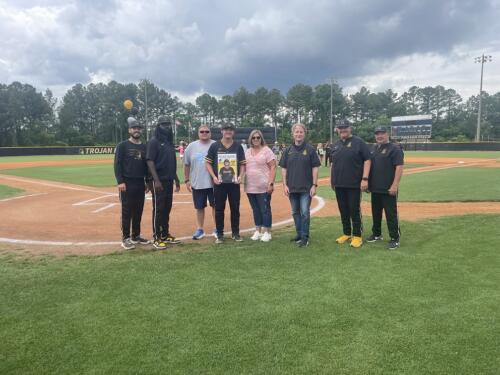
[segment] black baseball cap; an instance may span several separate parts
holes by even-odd
[[[381,127],[377,127],[374,132],[375,134],[380,132],[381,133],[387,133],[387,128],[382,126]]]
[[[136,118],[132,117],[129,117],[127,118],[128,128],[132,128],[136,127],[143,128],[143,125],[140,124]]]
[[[157,125],[164,124],[168,125],[172,125],[172,119],[170,117],[166,116],[160,116],[157,121]]]
[[[337,128],[347,128],[353,125],[351,123],[350,121],[346,119],[341,119],[343,120],[339,120],[336,125]]]
[[[227,129],[234,130],[235,130],[235,126],[231,123],[225,123],[221,126],[221,130]]]

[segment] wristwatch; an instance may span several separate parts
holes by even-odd
[[[364,181],[368,181],[369,180],[368,177],[363,177],[362,180]]]
[[[313,187],[314,185],[317,189],[318,185],[319,184],[313,184]]]
[[[274,186],[274,183],[272,182],[269,183],[270,186]]]
[[[187,179],[183,182],[186,183],[191,182],[189,181],[191,180]]]

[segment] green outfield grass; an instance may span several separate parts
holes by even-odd
[[[24,190],[19,189],[4,185],[0,185],[0,199],[8,198],[14,196],[21,194]]]
[[[402,248],[391,253],[380,243],[368,244],[357,250],[333,243],[332,234],[340,233],[340,221],[330,218],[314,219],[312,225],[312,244],[307,250],[289,246],[290,231],[279,231],[271,244],[245,242],[220,245],[194,244],[163,252],[139,251],[96,257],[36,258],[16,257],[4,251],[0,259],[0,373],[60,374],[64,373],[225,374],[496,374],[500,366],[499,346],[500,342],[500,254],[498,250],[500,217],[491,215],[435,219],[417,223],[403,223]]]
[[[2,169],[0,163],[0,174],[4,174],[47,180],[70,183],[87,186],[98,187],[106,187],[116,185],[112,163],[108,164],[98,164],[58,166],[38,167],[11,169]],[[178,176],[181,182],[185,181],[183,170],[183,166],[179,160],[177,166]],[[319,172],[319,177],[327,177],[330,173],[330,169],[326,167],[322,166]],[[276,180],[281,182],[281,171],[278,167]]]
[[[405,156],[420,157],[442,157],[465,158],[477,158],[496,159],[500,159],[500,151],[405,151]]]
[[[25,162],[47,161],[56,160],[94,160],[109,159],[113,161],[114,155],[104,154],[99,155],[61,155],[39,156],[27,156],[5,157],[0,157],[0,169],[2,163]]]
[[[500,201],[500,168],[475,168],[461,167],[442,170],[411,174],[402,177],[398,199],[399,201],[420,202],[440,202],[463,201]],[[320,186],[317,193],[324,198],[335,199],[335,194],[329,186]],[[370,194],[363,194],[363,200],[370,200]]]

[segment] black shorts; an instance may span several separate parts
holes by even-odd
[[[214,201],[214,197],[213,188],[203,189],[194,189],[193,187],[192,192],[193,200],[195,209],[202,209],[206,207],[207,205],[207,200],[211,207],[214,207],[215,203]]]

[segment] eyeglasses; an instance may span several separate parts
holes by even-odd
[[[202,130],[198,132],[201,134],[207,134],[211,132],[207,130],[206,130]]]
[[[255,140],[259,140],[262,138],[259,136],[254,136],[250,139]]]

